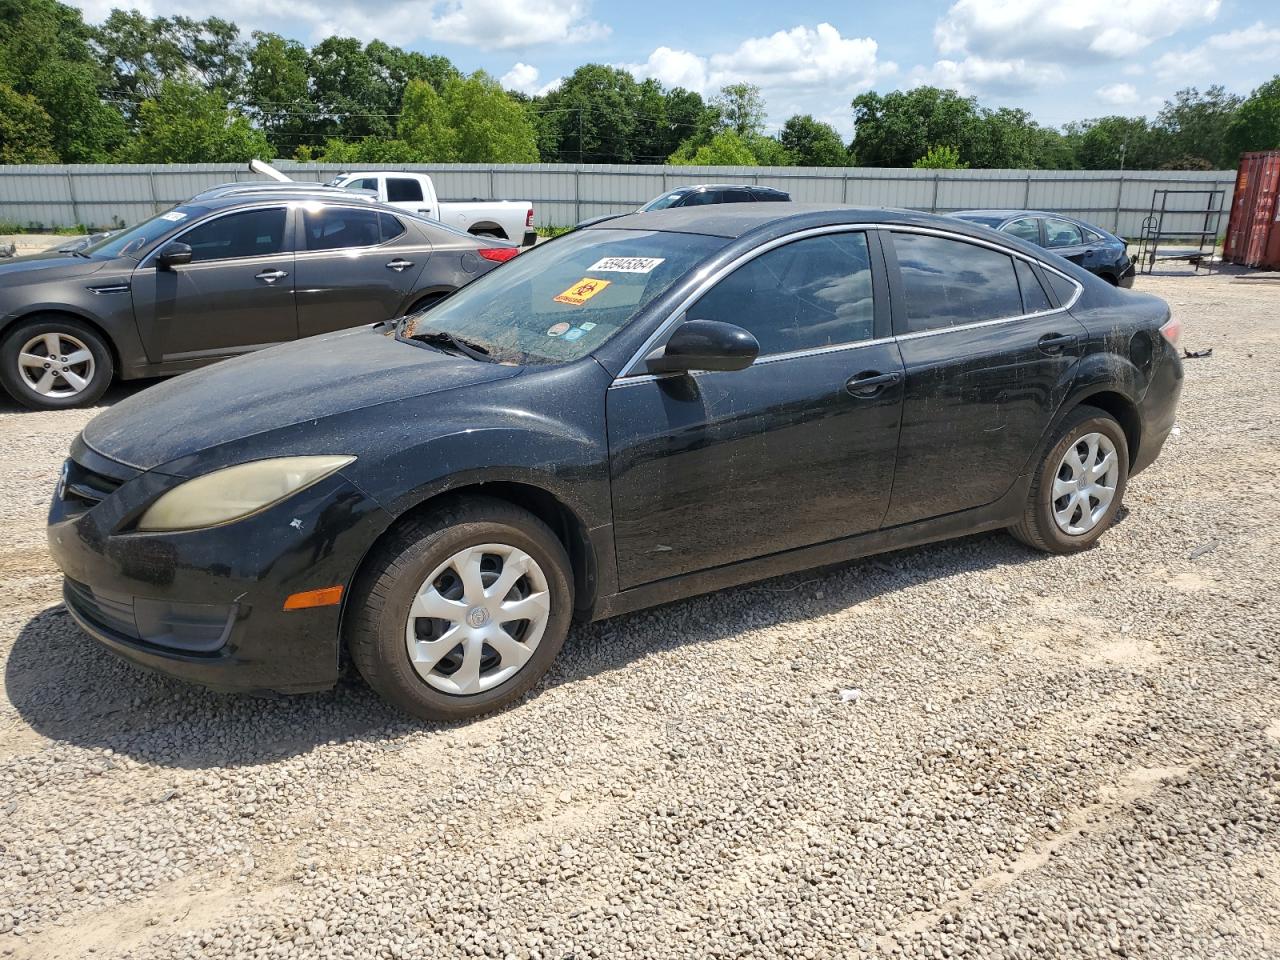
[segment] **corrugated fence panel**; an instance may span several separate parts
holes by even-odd
[[[441,199],[506,199],[532,202],[538,225],[568,226],[589,217],[626,212],[676,186],[693,183],[744,182],[787,190],[796,201],[880,207],[900,207],[945,212],[980,207],[1049,210],[1075,215],[1131,238],[1138,235],[1156,189],[1190,190],[1223,189],[1220,210],[1229,210],[1235,175],[1230,171],[1122,171],[929,170],[872,168],[706,167],[545,164],[509,165],[463,164],[384,164],[377,168],[430,173]],[[0,222],[36,227],[70,226],[80,223],[102,228],[132,224],[214,185],[230,181],[263,179],[240,164],[192,164],[184,165],[0,165]],[[1206,229],[1206,217],[1199,210],[1208,198],[1170,195],[1171,210],[1195,204],[1198,210],[1166,217],[1166,226],[1188,230]],[[324,181],[354,168],[340,165],[279,161],[276,166],[294,179]],[[1216,229],[1226,230],[1225,216]]]

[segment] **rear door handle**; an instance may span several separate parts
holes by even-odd
[[[397,272],[401,272],[408,268],[414,266],[413,262],[398,258],[396,258],[384,265],[389,269],[391,269]]]
[[[278,280],[288,276],[287,272],[276,269],[274,270],[265,270],[256,275],[255,279],[262,280],[270,285]]]
[[[1075,344],[1079,338],[1075,335],[1069,335],[1049,334],[1040,338],[1038,342],[1038,346],[1041,351],[1047,353],[1056,353],[1060,352],[1065,348]]]
[[[845,385],[846,391],[854,397],[863,398],[871,398],[881,392],[884,387],[898,383],[902,378],[902,374],[897,372],[882,374],[876,371],[865,371],[850,378]]]

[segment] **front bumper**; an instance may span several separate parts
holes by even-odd
[[[284,612],[283,600],[292,593],[340,584],[347,590],[363,555],[388,519],[382,509],[338,473],[251,517],[217,527],[177,533],[130,533],[131,523],[157,495],[183,481],[155,471],[139,472],[100,456],[77,440],[51,507],[47,532],[50,552],[65,576],[64,596],[69,613],[85,631],[119,655],[143,667],[219,690],[295,693],[330,688],[338,677],[341,605]]]

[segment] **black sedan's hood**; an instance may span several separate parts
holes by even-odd
[[[308,421],[314,421],[368,407],[513,376],[520,368],[460,357],[397,340],[389,329],[361,327],[276,347],[186,374],[142,391],[95,418],[82,432],[84,443],[104,456],[139,469],[148,469],[222,445]]]
[[[80,276],[89,276],[99,271],[112,260],[95,260],[56,251],[47,251],[41,253],[0,260],[0,287],[20,284],[60,280]]]

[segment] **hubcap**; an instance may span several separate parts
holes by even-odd
[[[65,333],[45,333],[30,339],[23,347],[18,356],[19,373],[25,383],[36,393],[52,398],[73,397],[86,389],[93,377],[95,366],[92,354],[84,342],[72,335]]]
[[[1052,512],[1059,528],[1069,535],[1078,536],[1088,533],[1098,524],[1106,513],[1114,497],[1119,476],[1118,456],[1114,443],[1104,434],[1095,432],[1083,435],[1066,451],[1056,473],[1053,488]]]
[[[546,577],[535,559],[517,548],[503,544],[485,544],[463,549],[438,566],[419,588],[409,611],[406,633],[407,652],[417,674],[433,688],[452,695],[471,695],[489,690],[512,678],[529,661],[541,640],[549,620],[550,598]]]

